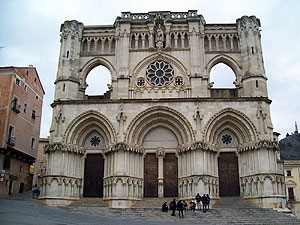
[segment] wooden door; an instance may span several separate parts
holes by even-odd
[[[148,153],[150,154],[146,154],[146,156],[144,160],[144,197],[158,197],[158,160],[155,153]]]
[[[178,195],[178,162],[177,158],[174,153],[167,153],[164,158],[164,164],[163,168],[164,172],[164,197],[177,197]]]
[[[238,163],[238,159],[235,154],[236,153],[230,152],[228,153],[220,153],[220,155],[218,161],[219,186],[219,195],[222,196],[239,196],[240,194],[239,180]]]
[[[103,186],[104,166],[104,159],[102,155],[100,154],[88,154],[86,159],[85,160],[84,181],[84,189],[83,196],[86,197],[103,197]]]

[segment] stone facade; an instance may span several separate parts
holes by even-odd
[[[61,27],[61,46],[57,76],[55,83],[55,98],[53,104],[53,117],[50,133],[50,143],[44,147],[48,156],[46,174],[42,178],[42,192],[39,200],[42,204],[57,205],[66,205],[86,195],[86,190],[90,187],[87,181],[89,176],[87,163],[91,155],[101,154],[103,158],[103,183],[97,187],[100,194],[110,207],[129,207],[145,197],[159,197],[174,196],[183,199],[193,199],[196,194],[209,193],[213,200],[218,199],[222,190],[231,189],[220,182],[224,174],[218,166],[223,156],[230,152],[237,161],[237,169],[234,173],[237,179],[237,193],[242,197],[262,207],[281,207],[285,201],[283,169],[277,162],[279,148],[277,137],[273,133],[267,87],[267,79],[264,69],[260,36],[260,21],[254,16],[243,16],[232,24],[207,24],[202,15],[198,15],[196,9],[181,13],[163,12],[136,13],[124,12],[111,26],[86,26],[74,20],[64,22]],[[112,80],[108,93],[103,96],[93,97],[85,95],[86,79],[90,71],[98,65],[104,66],[110,71]],[[217,63],[224,63],[232,69],[236,76],[235,89],[215,89],[210,79],[210,71]]]

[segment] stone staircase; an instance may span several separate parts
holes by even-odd
[[[178,218],[178,212],[176,212],[176,217],[171,217],[171,211],[164,213],[160,211],[161,204],[166,201],[168,204],[173,198],[145,199],[132,208],[124,209],[116,209],[100,206],[93,206],[91,205],[87,206],[89,201],[94,202],[98,202],[98,200],[91,199],[81,200],[81,202],[75,203],[63,209],[70,211],[87,214],[91,214],[109,217],[118,217],[130,219],[141,219],[145,221],[166,221],[181,222],[186,224],[282,224],[300,224],[300,220],[290,214],[280,213],[272,209],[267,209],[259,208],[238,197],[223,197],[209,210],[205,213],[200,210],[195,210],[195,212],[188,210],[184,213],[184,219]],[[96,205],[101,203],[95,204]]]
[[[172,198],[144,198],[143,200],[138,202],[137,204],[132,207],[135,208],[157,208],[161,209],[162,204],[165,202],[167,202],[168,207],[169,205],[169,203],[174,199]],[[179,199],[174,198],[177,200]]]
[[[73,207],[107,207],[106,203],[104,202],[102,198],[88,197],[84,197],[68,206]]]

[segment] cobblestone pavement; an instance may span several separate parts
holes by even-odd
[[[185,217],[182,219],[178,218],[178,211],[175,217],[170,216],[171,212],[166,213],[162,213],[159,208],[142,208],[120,209],[112,209],[105,207],[73,206],[63,207],[50,207],[38,205],[37,200],[32,199],[30,193],[19,195],[0,198],[0,224],[7,225],[29,224],[36,225],[45,225],[94,224],[109,225],[113,224],[120,225],[153,225],[157,224],[164,225],[183,224],[187,225],[194,224],[300,224],[300,220],[283,213],[279,213],[271,209],[262,209],[246,204],[242,200],[235,202],[235,207],[228,207],[224,202],[218,205],[214,208],[205,213],[197,210],[193,212],[189,210],[185,213]],[[239,208],[238,203],[241,207]]]

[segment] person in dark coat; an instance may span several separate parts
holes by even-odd
[[[201,201],[202,199],[199,193],[198,192],[195,198],[197,205],[198,210],[201,210]]]
[[[180,199],[177,204],[177,208],[179,212],[179,218],[183,218],[184,216],[183,217],[183,212],[184,206],[182,201]]]
[[[166,201],[162,206],[162,212],[168,212],[168,207]]]
[[[187,208],[187,202],[186,204],[185,200],[183,200],[183,208],[186,212]]]
[[[176,201],[174,198],[172,202],[171,200],[169,207],[170,205],[170,210],[172,210],[172,212],[171,216],[177,216],[175,215],[176,205],[177,207]]]
[[[207,198],[205,194],[202,196],[202,197],[203,212],[206,212],[207,204]]]

